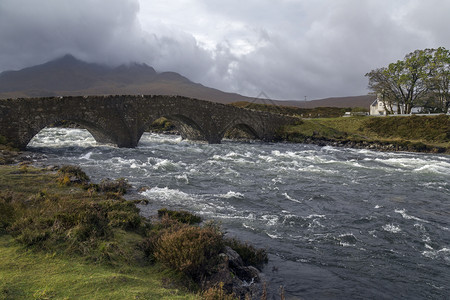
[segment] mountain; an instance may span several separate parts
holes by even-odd
[[[252,99],[237,94],[227,93],[195,83],[175,72],[168,72],[158,73],[151,67],[145,64],[137,64],[123,65],[114,68],[102,65],[80,61],[71,55],[67,55],[58,59],[39,65],[16,71],[7,71],[0,74],[0,98],[34,97],[53,96],[78,95],[137,94],[183,95],[189,97],[226,103],[237,101],[248,101]]]
[[[84,62],[71,55],[66,55],[53,61],[16,71],[7,71],[0,74],[0,99],[5,98],[81,95],[141,94],[150,95],[178,95],[223,103],[228,103],[242,101],[288,105],[307,108],[320,106],[353,107],[357,106],[368,107],[373,101],[372,96],[333,98],[311,101],[270,101],[243,96],[235,93],[228,93],[192,82],[187,78],[175,72],[166,72],[158,73],[151,66],[136,63],[114,67],[110,67],[98,64]]]

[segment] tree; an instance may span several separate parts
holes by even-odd
[[[365,75],[369,78],[369,88],[378,94],[382,96],[387,112],[392,114],[396,105],[397,112],[409,114],[414,106],[426,95],[428,88],[426,78],[428,78],[429,70],[430,50],[417,50],[405,56],[404,60],[400,60],[395,63],[391,63],[388,67],[373,70]]]
[[[447,112],[450,107],[450,51],[442,47],[435,49],[437,50],[432,49],[432,56],[430,60],[430,72],[429,76],[427,80],[427,84],[430,91],[430,98],[427,102],[432,104],[429,106],[435,106],[434,109],[437,112]]]

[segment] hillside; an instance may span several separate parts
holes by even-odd
[[[252,98],[235,93],[228,93],[193,82],[187,78],[175,72],[156,72],[154,68],[145,64],[132,64],[113,67],[92,63],[83,62],[70,54],[52,61],[17,71],[6,71],[0,74],[0,99],[26,97],[93,95],[130,94],[178,95],[228,104],[233,102],[244,101],[255,103],[266,103],[306,108],[321,107],[368,107],[373,100],[374,96],[367,96],[332,98],[309,101],[282,101]]]

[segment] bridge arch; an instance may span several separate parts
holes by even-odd
[[[53,124],[63,121],[67,121],[81,126],[82,128],[87,130],[93,137],[97,143],[118,144],[114,136],[108,131],[102,128],[97,124],[90,121],[76,119],[76,118],[59,118],[50,120],[47,119],[37,123],[28,130],[26,132],[22,137],[21,143],[25,146],[27,146],[33,138],[35,136],[44,129]]]
[[[224,133],[224,137],[227,138],[242,139],[259,139],[261,138],[257,131],[251,126],[245,123],[238,123],[236,124],[228,127]]]
[[[162,118],[167,119],[179,132],[183,139],[202,141],[206,140],[205,132],[197,122],[191,118],[185,115],[181,114],[159,113],[160,114],[155,114],[148,117],[147,120],[139,131],[138,134],[138,141],[142,137],[143,133],[156,121]]]
[[[173,123],[175,127],[179,130],[181,135],[183,139],[196,140],[206,140],[205,134],[203,129],[192,119],[184,115],[178,114],[172,115],[164,115],[164,117]]]

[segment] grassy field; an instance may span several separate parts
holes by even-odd
[[[280,133],[280,139],[293,142],[303,142],[323,140],[342,142],[360,142],[387,144],[398,146],[405,150],[412,151],[435,152],[441,152],[450,153],[450,116],[442,115],[438,116],[422,116],[400,117],[362,117],[303,119],[301,124],[284,128]]]

